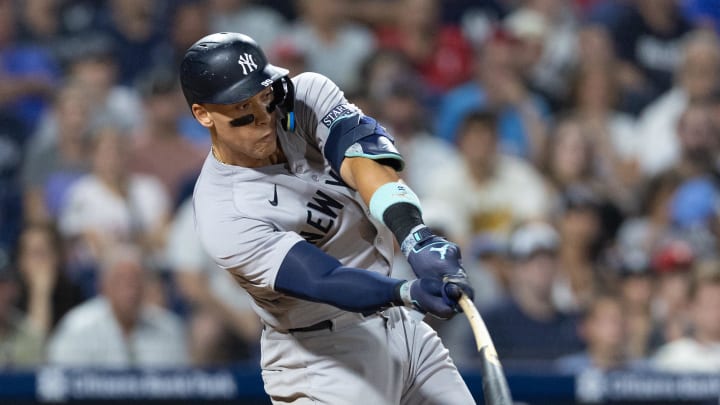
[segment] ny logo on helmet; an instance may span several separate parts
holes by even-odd
[[[252,55],[247,53],[242,54],[244,55],[239,56],[238,62],[241,66],[243,70],[243,74],[246,75],[252,72],[258,68],[258,67],[254,60]]]

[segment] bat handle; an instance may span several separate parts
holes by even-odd
[[[466,315],[472,328],[476,343],[477,349],[480,352],[484,347],[486,356],[493,362],[499,363],[497,353],[489,333],[477,309],[471,299],[464,293],[458,302]]]
[[[480,352],[483,381],[483,388],[485,403],[489,405],[512,405],[512,399],[506,379],[495,348],[486,326],[473,302],[467,295],[463,294],[459,300],[459,304],[468,318],[470,324],[475,338],[478,351]]]

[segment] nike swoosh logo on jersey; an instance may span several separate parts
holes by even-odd
[[[273,200],[268,200],[268,201],[272,206],[276,206],[278,205],[277,186],[275,183],[274,188],[274,193]]]

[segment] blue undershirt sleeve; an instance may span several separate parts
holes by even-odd
[[[294,245],[287,253],[278,271],[274,286],[275,290],[294,297],[316,302],[326,303],[351,312],[371,312],[393,305],[402,305],[396,295],[396,290],[403,280],[395,279],[362,269],[345,267],[336,259],[309,243],[302,241]]]

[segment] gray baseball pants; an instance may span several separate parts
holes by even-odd
[[[316,404],[339,405],[347,404],[396,405],[455,405],[476,404],[436,332],[421,320],[422,314],[403,308],[392,308],[382,313],[366,316],[349,312],[332,320],[332,327],[321,330],[302,332],[282,332],[266,327],[261,339],[262,353],[261,365],[265,389],[274,404]]]

